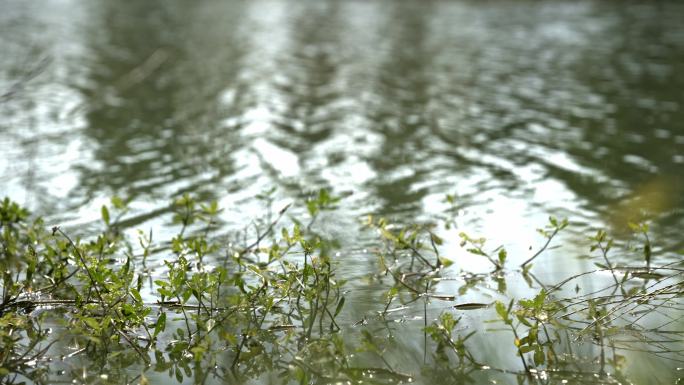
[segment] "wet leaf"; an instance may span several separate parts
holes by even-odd
[[[492,305],[490,304],[492,303],[462,303],[464,304],[460,304],[454,305],[454,308],[460,310],[473,310],[487,308]],[[500,317],[502,313],[499,313]],[[498,309],[497,308],[497,312],[498,314]]]
[[[632,277],[644,279],[661,279],[666,277],[667,276],[658,273],[652,272],[633,272],[631,273]]]

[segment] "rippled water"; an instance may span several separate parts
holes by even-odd
[[[361,214],[383,214],[399,221],[432,220],[445,210],[444,194],[455,194],[460,208],[457,224],[517,251],[521,262],[528,247],[539,242],[534,229],[543,225],[550,214],[571,219],[572,225],[566,239],[580,239],[600,226],[620,235],[629,220],[651,219],[657,259],[668,260],[684,247],[684,43],[684,5],[678,2],[536,1],[204,1],[34,1],[2,0],[0,4],[0,195],[8,195],[55,222],[86,234],[99,216],[99,208],[112,194],[131,198],[133,210],[126,223],[132,228],[169,227],[169,198],[188,192],[219,201],[224,210],[225,233],[240,229],[265,211],[255,195],[276,186],[277,207],[323,187],[346,196],[338,213],[325,222],[330,231],[340,234],[350,263],[340,262],[344,274],[364,276],[376,269],[353,229]],[[566,276],[579,262],[549,258],[540,264],[550,276]],[[379,293],[369,289],[356,306],[359,314],[373,307]],[[477,268],[479,262],[463,259],[454,251],[457,269]]]

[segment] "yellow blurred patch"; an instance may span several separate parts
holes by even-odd
[[[616,204],[610,211],[610,222],[613,228],[618,231],[625,231],[629,229],[628,224],[644,222],[655,218],[661,214],[671,210],[675,203],[675,187],[671,178],[664,176],[659,176],[639,186],[628,196]]]

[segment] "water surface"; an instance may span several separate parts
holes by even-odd
[[[327,217],[322,226],[343,241],[339,270],[349,278],[365,278],[379,270],[356,228],[365,213],[386,216],[397,222],[434,221],[448,206],[443,197],[453,193],[460,209],[456,221],[460,229],[490,238],[493,245],[504,244],[518,263],[529,257],[528,248],[541,242],[535,231],[552,215],[571,219],[563,249],[554,250],[537,263],[537,272],[553,281],[591,266],[591,262],[573,257],[587,252],[584,238],[602,226],[627,241],[626,222],[650,220],[658,261],[677,261],[684,246],[684,76],[684,5],[678,2],[532,1],[210,1],[35,1],[1,0],[0,5],[0,192],[84,236],[98,228],[99,207],[115,194],[131,199],[132,210],[125,220],[128,227],[172,232],[168,199],[189,192],[205,200],[216,199],[224,209],[222,234],[240,230],[267,210],[255,195],[276,187],[274,210],[324,187],[345,197],[336,213]],[[382,289],[356,283],[357,300],[348,317],[350,322],[378,309]],[[466,255],[452,232],[448,250],[454,262],[452,273],[482,269],[487,263]],[[396,362],[422,360],[421,347],[407,343]],[[663,384],[674,377],[674,363],[653,361],[650,374],[660,365]],[[531,293],[524,283],[509,287],[512,298]],[[443,283],[441,291],[454,291],[463,283]],[[403,327],[418,331],[423,321]]]

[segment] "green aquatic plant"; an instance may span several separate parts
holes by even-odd
[[[543,228],[537,229],[537,232],[547,239],[543,246],[536,251],[533,255],[524,261],[521,266],[524,270],[527,266],[545,251],[548,249],[551,242],[559,233],[559,232],[567,227],[569,223],[567,217],[559,221],[556,217],[550,216],[549,219],[549,223]]]
[[[36,327],[40,318],[15,312],[49,304],[65,310],[64,326],[68,327],[68,338],[79,354],[87,352],[100,357],[99,352],[109,352],[103,365],[129,346],[143,362],[149,360],[149,352],[160,352],[162,335],[172,333],[174,340],[165,346],[170,362],[178,363],[190,354],[193,362],[204,362],[225,346],[234,350],[231,368],[244,367],[243,375],[250,372],[248,363],[280,346],[334,333],[340,329],[335,320],[344,307],[345,299],[340,290],[343,281],[337,281],[329,252],[335,245],[295,224],[290,232],[283,227],[281,239],[272,238],[271,247],[261,247],[265,234],[239,252],[227,254],[234,264],[230,266],[211,266],[204,263],[206,257],[225,253],[217,243],[208,240],[207,236],[218,212],[217,204],[202,205],[186,194],[174,202],[175,219],[181,227],[178,235],[171,240],[169,249],[174,257],[165,262],[168,277],[152,282],[160,298],[156,304],[144,302],[141,295],[147,270],[136,268],[134,250],[117,227],[120,216],[113,218],[111,208],[120,213],[127,209],[122,200],[114,199],[112,207],[102,206],[101,210],[104,232],[88,241],[73,238],[62,228],[45,229],[41,221],[28,223],[29,212],[6,198],[1,207],[4,264],[2,313],[3,365],[2,376],[19,373],[26,363],[40,358],[49,348],[39,344],[50,339]],[[336,199],[325,193],[319,193],[318,198],[308,202],[307,207],[312,216],[308,229],[319,212],[331,209]],[[140,251],[144,262],[151,252],[151,236],[140,236]],[[204,223],[205,232],[188,234],[188,230],[197,223]],[[258,256],[263,253],[269,255],[266,263],[250,260],[249,255]],[[179,379],[186,370],[175,366],[174,375]],[[288,255],[294,252],[301,253],[303,260],[294,260]],[[284,339],[275,338],[278,330],[286,331]],[[179,322],[184,326],[166,330]],[[273,222],[266,233],[272,235]]]
[[[425,331],[437,345],[435,349],[435,355],[439,361],[450,362],[448,354],[453,354],[457,357],[459,368],[466,368],[470,365],[477,365],[477,362],[467,346],[466,341],[474,335],[477,331],[471,331],[464,336],[459,333],[454,336],[455,330],[461,318],[454,318],[453,314],[449,312],[445,312],[440,315],[439,319],[435,321],[424,329]]]
[[[493,265],[496,271],[502,270],[506,261],[508,255],[506,250],[501,246],[489,252],[485,252],[484,248],[486,241],[485,237],[475,238],[468,235],[464,232],[460,232],[459,236],[461,240],[460,245],[462,247],[467,247],[467,251],[472,254],[484,257]],[[496,255],[496,259],[493,255],[492,254]]]
[[[556,308],[556,303],[546,301],[547,295],[546,291],[542,289],[533,299],[518,301],[519,309],[514,311],[513,307],[514,301],[510,301],[508,306],[499,301],[494,304],[499,319],[509,326],[514,336],[514,343],[524,368],[528,374],[531,370],[525,358],[526,353],[530,353],[535,367],[539,368],[546,363],[557,361],[557,355],[554,349],[554,342],[549,333],[547,325],[559,325],[550,315]],[[519,334],[519,327],[526,327],[525,335]],[[540,337],[543,333],[544,338]]]
[[[314,192],[302,205],[292,204],[265,216],[235,235],[215,235],[221,210],[216,203],[203,204],[189,194],[176,199],[170,206],[177,231],[170,239],[153,241],[152,232],[137,231],[133,242],[126,228],[128,207],[119,197],[101,208],[101,233],[78,237],[76,229],[50,228],[8,198],[0,204],[2,291],[0,309],[0,380],[4,383],[52,383],[57,374],[37,364],[62,354],[62,365],[82,365],[87,374],[68,369],[81,382],[146,384],[166,375],[178,382],[196,382],[393,383],[446,378],[458,383],[477,383],[483,379],[515,376],[518,381],[531,384],[552,377],[582,381],[597,372],[605,383],[621,377],[627,350],[680,359],[676,344],[682,332],[668,326],[678,322],[670,310],[682,308],[682,266],[676,263],[662,264],[654,256],[646,225],[633,228],[645,245],[625,249],[600,230],[589,241],[590,258],[597,258],[596,270],[575,274],[559,282],[543,282],[532,275],[531,263],[569,223],[552,219],[541,232],[546,241],[521,270],[507,270],[506,263],[511,256],[502,248],[487,249],[485,239],[460,236],[472,253],[488,258],[495,269],[487,273],[460,272],[455,276],[446,235],[437,233],[438,224],[399,224],[370,217],[365,226],[376,236],[374,251],[378,257],[380,272],[374,275],[383,299],[355,325],[347,318],[355,309],[346,310],[356,299],[336,270],[345,253],[338,241],[323,234],[316,225],[318,216],[333,214],[340,199],[325,191]],[[517,369],[495,363],[478,353],[489,337],[462,312],[488,318],[493,314],[506,326],[507,342],[520,363]],[[414,319],[422,320],[424,358],[419,369],[406,368],[396,360],[401,345],[395,328]],[[511,302],[507,282],[522,277],[537,294]],[[580,292],[581,280],[605,273],[611,279],[607,285],[591,292]],[[619,253],[635,252],[646,266],[618,264],[611,260]],[[496,297],[472,302],[466,295]],[[447,289],[443,282],[461,281],[462,285]],[[659,313],[665,321],[653,324]],[[272,204],[272,192],[263,198]]]

